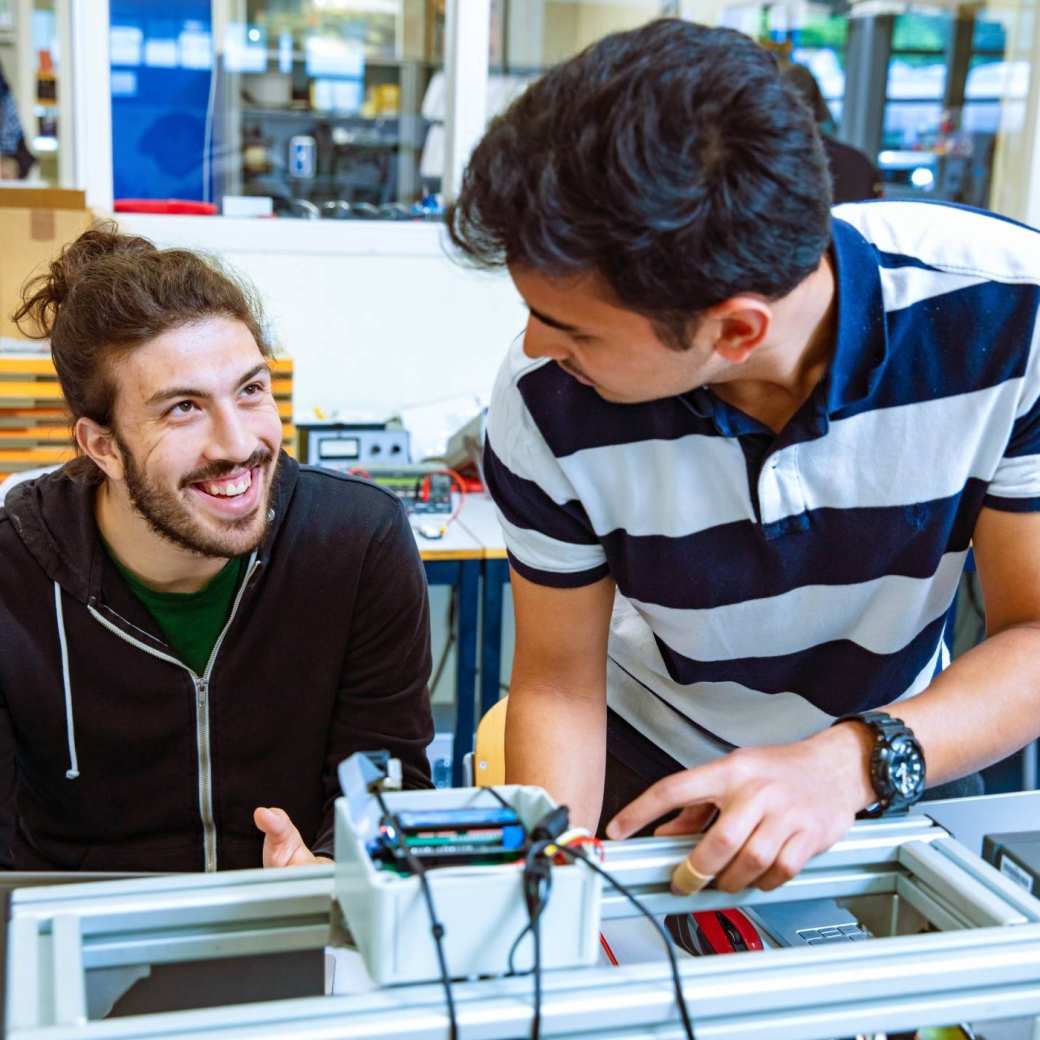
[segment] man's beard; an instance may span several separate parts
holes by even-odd
[[[176,493],[159,486],[150,479],[139,466],[127,446],[117,434],[115,439],[123,458],[125,484],[131,504],[145,520],[153,532],[168,541],[197,555],[212,558],[230,558],[250,553],[262,543],[269,527],[270,507],[277,481],[278,463],[272,474],[266,497],[256,512],[250,516],[222,523],[228,536],[211,533],[195,519]],[[273,453],[260,447],[244,464],[226,462],[214,463],[180,481],[181,488],[206,480],[215,480],[237,470],[259,468],[258,480],[264,478]]]

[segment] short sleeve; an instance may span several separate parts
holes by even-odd
[[[500,371],[489,411],[484,456],[484,475],[488,490],[497,508],[511,565],[525,578],[542,586],[572,588],[592,584],[608,575],[607,557],[580,500],[526,407],[517,385],[516,354],[513,350]]]
[[[1030,357],[1023,375],[1016,417],[1002,458],[989,484],[983,505],[994,509],[1011,512],[1029,512],[1040,511],[1040,345],[1038,335],[1034,333]]]

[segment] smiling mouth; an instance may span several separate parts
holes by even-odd
[[[189,486],[210,497],[225,500],[232,500],[247,495],[259,475],[259,466],[252,469],[245,469],[237,471],[215,480],[208,480],[193,483]]]

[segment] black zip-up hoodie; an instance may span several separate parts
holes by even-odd
[[[364,481],[298,465],[283,454],[278,471],[269,533],[250,561],[229,620],[203,677],[178,661],[149,613],[126,585],[99,542],[94,513],[94,484],[61,470],[13,488],[0,514],[0,868],[75,870],[188,871],[260,867],[263,837],[251,820],[256,806],[281,806],[315,852],[331,853],[337,763],[355,751],[385,747],[403,762],[406,786],[430,786],[425,750],[433,731],[427,684],[430,672],[429,624],[425,577],[402,505],[393,495]]]

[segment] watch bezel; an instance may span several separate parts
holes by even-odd
[[[874,733],[874,742],[869,761],[870,778],[877,800],[858,814],[865,817],[876,817],[892,811],[906,811],[922,797],[926,783],[926,765],[923,749],[910,728],[903,721],[884,712],[866,712],[844,716],[835,722],[858,721],[870,727]],[[909,757],[915,759],[921,768],[912,792],[904,794],[893,778],[894,762]]]
[[[871,773],[876,793],[882,806],[882,812],[909,808],[921,799],[925,788],[925,773],[923,752],[918,741],[906,726],[896,733],[879,733],[871,757]],[[904,792],[893,776],[896,763],[907,759],[915,759],[920,766],[914,788],[909,792]]]

